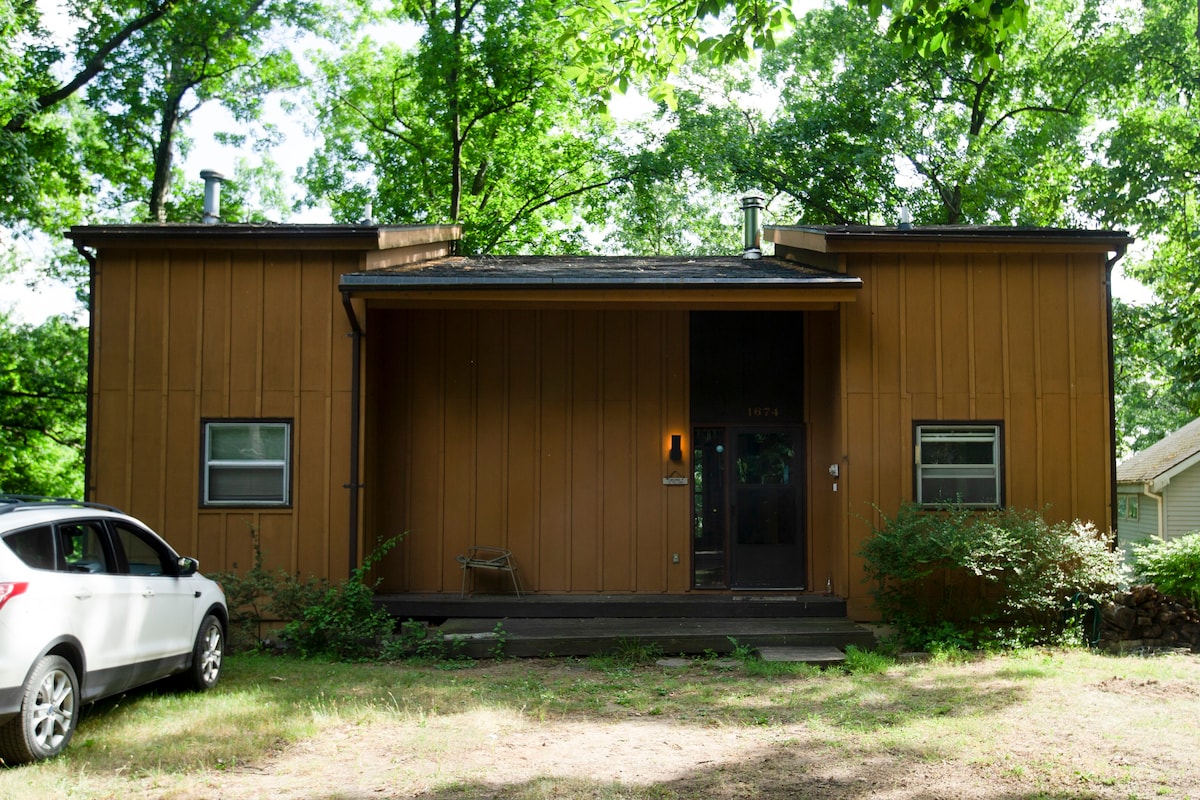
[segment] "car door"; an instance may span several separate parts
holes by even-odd
[[[190,579],[178,577],[177,557],[156,535],[130,522],[114,519],[111,524],[121,564],[134,593],[129,624],[136,629],[135,649],[143,680],[151,680],[178,665],[180,655],[191,653],[195,631],[193,622],[194,588]]]
[[[52,579],[57,586],[52,592],[67,615],[61,626],[81,643],[86,661],[83,691],[85,698],[96,697],[118,691],[131,685],[134,680],[132,667],[137,653],[137,630],[127,623],[135,611],[134,596],[127,577],[121,574],[103,520],[73,520],[52,526],[56,555],[56,570]]]

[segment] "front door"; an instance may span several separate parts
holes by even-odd
[[[805,521],[803,313],[795,311],[733,312],[692,312],[690,328],[690,400],[693,434],[693,587],[700,589],[804,589],[807,581]]]
[[[802,459],[803,428],[799,426],[761,427],[707,427],[696,428],[693,433],[694,504],[693,547],[693,585],[697,588],[770,589],[804,589],[806,581]]]

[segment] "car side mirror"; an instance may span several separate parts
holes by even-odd
[[[187,557],[180,557],[177,562],[177,574],[182,577],[192,576],[198,571],[199,563],[195,558]]]

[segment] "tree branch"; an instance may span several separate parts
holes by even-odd
[[[104,68],[106,59],[134,34],[157,21],[174,5],[177,0],[161,0],[160,4],[152,8],[145,14],[131,21],[96,51],[80,71],[72,80],[55,90],[39,97],[35,101],[36,113],[43,111],[71,96],[98,75]],[[9,132],[18,132],[24,129],[33,114],[25,114],[13,117],[5,124],[4,129]]]

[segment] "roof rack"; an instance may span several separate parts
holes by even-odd
[[[124,514],[120,509],[110,505],[69,498],[49,497],[33,495],[17,495],[0,493],[0,514],[21,510],[58,506],[76,508],[89,508]]]

